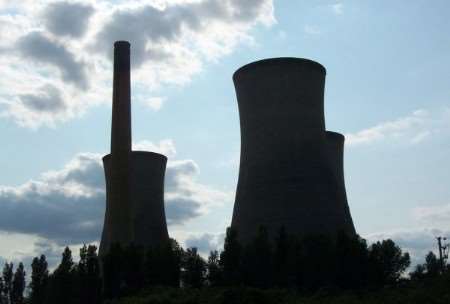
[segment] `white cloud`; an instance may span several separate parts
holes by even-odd
[[[136,151],[149,151],[159,153],[164,155],[170,158],[174,157],[176,154],[176,149],[175,144],[172,139],[165,139],[160,141],[156,144],[150,141],[146,140],[142,140],[135,143],[133,141],[132,149]]]
[[[197,234],[191,235],[184,240],[185,247],[188,248],[196,247],[201,254],[207,257],[211,251],[216,250],[220,251],[223,250],[223,247],[225,235],[224,233],[215,234],[207,233]]]
[[[432,132],[428,130],[426,130],[421,132],[420,132],[411,139],[411,143],[416,144],[417,144],[423,141],[428,137],[430,136]]]
[[[38,239],[34,236],[22,234],[0,232],[0,238],[2,241],[2,245],[0,248],[0,256],[4,259],[9,261],[18,260],[22,260],[32,252],[34,251],[34,243]],[[0,263],[1,267],[3,265]]]
[[[446,205],[441,205],[429,206],[417,207],[412,210],[412,214],[415,219],[428,224],[435,225],[442,224],[447,227],[450,222],[450,204]]]
[[[53,34],[59,36],[63,36],[80,37],[88,30],[88,23],[90,18],[94,12],[94,7],[88,4],[79,2],[63,2],[51,2],[45,9],[43,18],[47,29]]]
[[[0,186],[0,232],[16,233],[35,236],[41,239],[50,241],[60,246],[98,241],[103,223],[105,203],[105,194],[104,175],[101,160],[101,154],[91,153],[83,153],[77,155],[60,170],[45,172],[39,178],[17,186]],[[175,160],[168,163],[166,172],[165,187],[165,206],[168,225],[183,225],[186,221],[205,213],[214,206],[230,200],[231,196],[227,193],[197,182],[196,177],[199,173],[198,165],[193,160]],[[153,150],[175,154],[175,146],[171,140],[166,140],[156,144],[146,141],[135,145]]]
[[[434,135],[444,132],[449,130],[450,121],[447,108],[440,112],[432,112],[422,109],[418,109],[409,115],[392,121],[388,121],[380,123],[372,127],[353,133],[345,134],[346,138],[346,143],[350,146],[367,145],[385,141],[406,142],[412,144],[417,144],[421,143]]]
[[[321,34],[321,30],[316,26],[312,25],[305,25],[303,29],[306,34],[311,35],[317,35]]]
[[[151,109],[155,111],[156,111],[160,110],[164,102],[165,102],[165,98],[163,97],[152,97],[145,100],[143,100],[142,103]]]
[[[213,62],[232,52],[241,44],[251,41],[250,31],[257,25],[269,26],[275,22],[272,0],[253,0],[249,1],[227,0],[177,1],[86,1],[63,1],[53,2],[41,1],[22,1],[13,5],[7,0],[0,9],[0,68],[2,72],[0,79],[0,116],[12,119],[22,126],[32,127],[51,126],[80,116],[92,106],[110,102],[110,97],[112,70],[111,66],[112,45],[115,40],[130,40],[133,71],[133,87],[144,96],[153,96],[154,88],[167,84],[184,85],[190,82],[193,75],[200,72],[206,64]],[[61,96],[56,103],[54,98],[44,100],[41,96],[50,96],[51,92],[45,90],[50,83]],[[156,111],[164,104],[162,99],[151,98],[144,102]],[[24,102],[21,97],[25,91],[29,99],[39,102]],[[28,105],[45,104],[46,111]],[[10,14],[10,9],[14,10],[16,14]],[[64,106],[63,112],[60,105]]]
[[[342,15],[343,13],[343,4],[341,3],[337,3],[332,5],[331,4],[331,8],[334,14],[338,15]]]

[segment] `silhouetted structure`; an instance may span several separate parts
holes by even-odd
[[[164,208],[164,178],[167,159],[164,155],[151,152],[131,151],[131,115],[130,92],[130,44],[125,41],[119,41],[114,44],[114,69],[111,144],[111,153],[103,158],[106,183],[106,208],[104,225],[100,249],[100,254],[104,253],[112,243],[119,243],[125,245],[132,243],[137,245],[152,246],[157,245],[164,241],[169,241]]]
[[[287,232],[300,235],[317,234],[336,234],[339,230],[354,236],[355,231],[346,200],[343,170],[343,135],[325,131],[324,106],[323,100],[326,69],[323,66],[310,60],[293,58],[275,58],[253,62],[238,69],[233,76],[239,108],[241,132],[241,146],[240,169],[232,221],[232,228],[236,230],[240,240],[246,242],[254,236],[259,226],[264,226],[268,229],[269,235],[273,238],[282,225]]]
[[[335,132],[330,131],[326,131],[326,137],[328,149],[328,154],[331,168],[333,168],[334,177],[337,182],[338,190],[336,201],[337,205],[336,212],[341,212],[342,219],[345,219],[343,227],[340,227],[343,231],[349,233],[350,237],[354,235],[355,231],[347,200],[345,184],[344,171],[344,146],[345,138],[342,134]]]

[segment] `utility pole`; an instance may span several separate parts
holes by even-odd
[[[445,270],[446,266],[446,261],[448,258],[448,254],[449,244],[443,244],[442,241],[446,241],[447,239],[446,237],[442,237],[440,236],[436,238],[438,242],[439,256],[440,264],[442,274]]]

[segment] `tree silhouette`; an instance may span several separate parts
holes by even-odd
[[[151,286],[158,285],[160,282],[160,275],[162,271],[161,266],[158,262],[159,252],[159,251],[161,251],[156,248],[148,248],[145,252],[144,263],[143,267],[145,283],[146,285]]]
[[[383,285],[396,283],[402,274],[410,264],[410,257],[408,253],[402,253],[402,251],[392,240],[388,239],[372,244],[369,249],[370,280],[372,284],[376,286],[383,286]]]
[[[431,251],[426,255],[425,260],[425,264],[426,272],[428,277],[435,277],[438,275],[439,275],[441,268],[441,264],[439,260],[435,254]]]
[[[425,264],[419,264],[415,267],[414,271],[410,272],[410,279],[414,281],[420,281],[426,278],[427,276],[426,271],[426,267],[423,265]]]
[[[45,255],[41,255],[39,258],[35,257],[32,262],[31,267],[32,268],[31,281],[29,286],[30,288],[30,294],[29,296],[31,304],[43,304],[45,299],[45,294],[47,287],[49,275],[48,270],[48,264]]]
[[[0,304],[3,304],[5,302],[4,293],[4,285],[3,278],[4,277],[0,276]]]
[[[220,264],[219,254],[217,250],[215,250],[210,252],[210,254],[208,258],[207,267],[207,279],[208,285],[213,287],[220,286],[223,282],[223,277],[222,270]]]
[[[96,247],[92,245],[80,247],[80,261],[74,264],[70,249],[66,246],[60,264],[50,276],[45,255],[33,258],[29,298],[24,300],[25,276],[24,266],[21,262],[14,273],[12,263],[5,263],[0,280],[0,304],[41,304],[80,303],[95,304],[116,302],[119,297],[137,295],[143,288],[160,285],[158,290],[164,293],[168,290],[176,294],[180,293],[168,287],[182,287],[186,289],[206,287],[232,287],[223,289],[223,302],[235,302],[242,297],[244,302],[264,302],[270,293],[279,291],[265,291],[260,289],[279,288],[289,288],[299,292],[315,292],[325,287],[336,287],[361,293],[369,287],[381,287],[398,283],[402,274],[410,263],[409,254],[405,253],[390,239],[375,243],[368,247],[364,239],[340,233],[336,237],[311,235],[300,238],[288,234],[282,226],[276,235],[272,240],[264,227],[259,227],[256,236],[243,247],[239,242],[236,232],[228,227],[222,253],[211,251],[207,263],[198,253],[197,248],[189,248],[185,251],[174,239],[151,248],[147,248],[131,245],[123,247],[118,244],[112,244],[101,260],[102,268],[102,277],[100,277],[100,263]],[[410,275],[413,286],[430,286],[442,278],[448,278],[448,274],[440,275],[440,264],[438,258],[431,251],[426,257],[426,263],[418,266]],[[203,292],[186,290],[181,293],[187,296],[186,301],[190,303],[198,301],[188,298],[192,296],[199,297]],[[433,278],[424,285],[419,282],[425,278]],[[255,288],[241,288],[246,286]],[[103,299],[101,292],[103,286]]]
[[[224,249],[220,256],[220,264],[223,270],[223,277],[225,285],[238,285],[241,281],[241,274],[240,272],[242,248],[237,238],[237,232],[229,226],[226,231],[226,235],[224,245]]]
[[[80,250],[80,259],[77,268],[79,292],[80,301],[83,303],[91,304],[100,303],[101,282],[100,275],[99,260],[97,254],[97,247],[93,245],[86,246],[85,243]]]
[[[103,297],[106,299],[118,298],[121,294],[122,290],[124,286],[123,269],[124,268],[123,263],[124,251],[119,243],[113,243],[105,254],[102,258],[103,272]]]
[[[272,248],[266,227],[260,226],[254,239],[245,247],[242,259],[242,264],[243,280],[246,285],[262,288],[269,288],[272,284],[273,273],[272,258]]]
[[[13,280],[13,263],[5,263],[2,273],[3,283],[3,297],[6,301],[6,303],[11,302],[11,295]]]
[[[133,294],[140,290],[144,285],[144,272],[143,268],[144,260],[144,253],[142,248],[133,244],[128,245],[124,250],[123,265],[123,273],[124,281],[126,284],[126,290],[123,292]]]
[[[328,237],[320,235],[312,235],[306,237],[301,240],[300,251],[298,255],[299,262],[298,269],[300,269],[299,278],[297,279],[300,284],[299,287],[310,291],[314,291],[321,287],[333,285],[333,275],[335,272],[335,261],[334,257],[335,253],[335,249],[332,240]]]
[[[441,263],[440,261],[435,254],[431,251],[429,251],[427,255],[425,257],[425,263],[423,264],[416,265],[414,271],[410,273],[410,278],[415,281],[419,281],[423,280],[427,278],[434,278],[438,276],[441,272]]]
[[[11,298],[11,304],[22,304],[24,299],[23,295],[25,288],[25,277],[26,273],[25,272],[23,263],[19,263],[19,265],[15,271],[12,283]]]
[[[175,240],[171,239],[169,241],[152,248],[146,250],[144,262],[144,275],[145,283],[150,286],[159,285],[178,287],[180,286],[180,273],[181,261],[183,254],[183,250]]]
[[[184,254],[182,261],[182,279],[183,285],[187,287],[198,288],[202,287],[205,281],[206,277],[206,263],[203,259],[197,252],[197,248],[188,248]]]
[[[47,303],[59,303],[65,303],[69,302],[75,295],[75,286],[76,282],[75,277],[76,272],[74,266],[71,250],[67,246],[62,255],[61,262],[50,277],[49,290],[46,292],[47,296]]]
[[[168,276],[163,280],[163,284],[175,287],[179,287],[181,279],[181,262],[184,251],[175,239],[170,239],[168,244],[163,246],[163,264],[167,270],[166,269]]]
[[[350,237],[343,233],[339,233],[337,238],[336,247],[336,285],[344,289],[360,289],[366,286],[368,273],[368,249],[366,241],[357,236],[358,237]]]
[[[282,226],[279,230],[275,238],[274,245],[275,243],[273,260],[274,282],[273,282],[275,286],[284,288],[288,287],[292,287],[296,285],[295,281],[296,273],[296,258],[295,253],[297,244],[297,240],[291,236],[288,235],[284,226]]]

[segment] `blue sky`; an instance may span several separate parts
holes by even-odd
[[[240,140],[238,111],[231,76],[242,65],[263,58],[287,56],[309,58],[326,66],[325,114],[327,129],[346,134],[345,171],[348,200],[357,231],[369,240],[392,237],[413,254],[416,262],[434,245],[434,235],[450,235],[450,163],[450,4],[446,1],[312,1],[229,0],[180,1],[24,1],[18,4],[0,0],[0,135],[3,143],[0,155],[0,238],[0,257],[24,259],[41,252],[58,257],[62,245],[98,241],[104,206],[103,179],[99,158],[109,150],[112,70],[110,56],[114,39],[130,40],[132,47],[132,73],[133,141],[136,147],[161,152],[169,156],[169,178],[166,182],[166,200],[170,233],[184,244],[199,246],[204,250],[220,245],[221,234],[230,222],[237,178]]]

